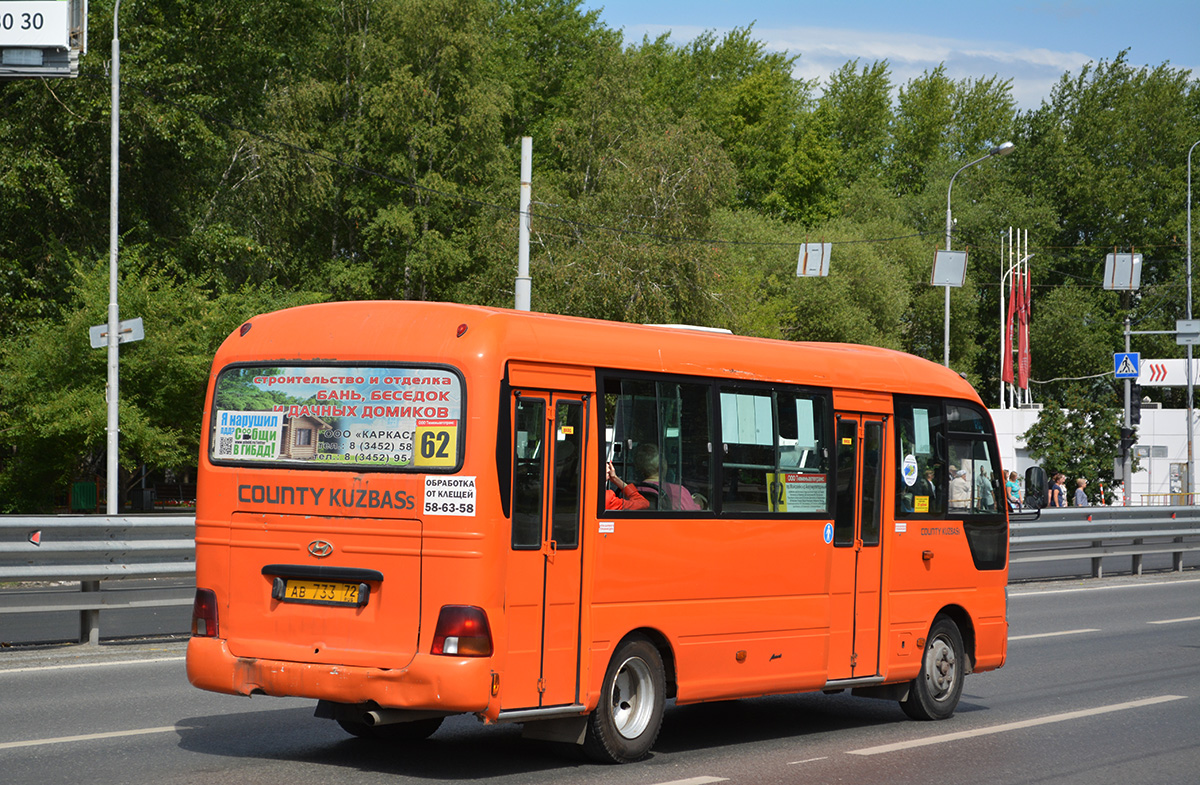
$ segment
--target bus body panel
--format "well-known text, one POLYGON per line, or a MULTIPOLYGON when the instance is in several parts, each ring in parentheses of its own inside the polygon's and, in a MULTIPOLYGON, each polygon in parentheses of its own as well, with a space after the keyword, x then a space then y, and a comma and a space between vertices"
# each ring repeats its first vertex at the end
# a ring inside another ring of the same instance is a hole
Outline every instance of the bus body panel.
POLYGON ((239 695, 265 694, 278 697, 297 696, 349 704, 358 704, 373 701, 384 707, 445 711, 449 713, 488 713, 492 666, 486 659, 454 658, 417 655, 407 668, 389 669, 233 656, 224 640, 211 638, 192 638, 187 653, 187 672, 190 682, 196 687, 216 692, 239 695))
MULTIPOLYGON (((827 654, 824 636, 830 625, 830 560, 822 540, 821 521, 776 520, 622 520, 613 522, 612 531, 597 536, 596 565, 590 604, 593 616, 592 652, 602 659, 629 630, 645 627, 658 630, 673 643, 677 660, 679 703, 723 698, 738 694, 818 688, 825 680, 827 654), (669 581, 647 581, 647 577, 669 574, 669 581), (721 550, 721 560, 710 558, 715 548, 721 550)), ((593 672, 603 672, 600 662, 593 660, 593 672)))
POLYGON ((230 571, 238 579, 228 613, 225 635, 234 656, 392 668, 406 667, 415 653, 420 622, 421 522, 410 519, 356 519, 238 512, 233 515, 230 571), (375 570, 383 574, 383 581, 367 583, 371 594, 363 607, 346 607, 281 601, 271 596, 275 577, 289 575, 288 565, 309 562, 307 550, 312 542, 332 542, 339 555, 335 566, 375 570), (263 574, 264 560, 280 566, 272 574, 263 574))

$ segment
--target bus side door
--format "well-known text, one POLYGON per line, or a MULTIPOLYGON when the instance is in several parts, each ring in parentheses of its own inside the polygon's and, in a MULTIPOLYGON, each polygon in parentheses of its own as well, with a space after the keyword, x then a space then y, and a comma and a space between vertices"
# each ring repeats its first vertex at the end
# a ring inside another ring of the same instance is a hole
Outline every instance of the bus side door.
POLYGON ((877 675, 879 667, 882 567, 881 531, 883 515, 883 464, 887 416, 875 414, 850 414, 839 412, 836 416, 836 496, 833 541, 832 601, 829 679, 861 678, 877 675))
POLYGON ((576 704, 578 700, 579 644, 581 577, 581 525, 583 472, 587 454, 586 410, 590 395, 517 389, 511 399, 514 433, 512 540, 506 584, 506 616, 508 631, 508 660, 502 679, 502 705, 505 710, 576 704))

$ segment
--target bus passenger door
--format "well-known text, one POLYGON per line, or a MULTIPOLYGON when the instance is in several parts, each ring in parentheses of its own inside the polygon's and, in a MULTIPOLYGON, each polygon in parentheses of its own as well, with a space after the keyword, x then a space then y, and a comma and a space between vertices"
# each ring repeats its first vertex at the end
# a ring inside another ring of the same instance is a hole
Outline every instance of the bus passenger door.
POLYGON ((882 568, 881 535, 883 512, 883 463, 886 432, 886 416, 837 413, 836 447, 837 481, 833 542, 832 607, 829 679, 863 678, 877 675, 879 667, 882 568))
POLYGON ((581 580, 581 495, 587 445, 585 411, 590 395, 517 390, 512 397, 514 436, 512 538, 505 598, 508 639, 507 665, 501 677, 503 709, 512 709, 577 704, 578 700, 579 632, 581 580))

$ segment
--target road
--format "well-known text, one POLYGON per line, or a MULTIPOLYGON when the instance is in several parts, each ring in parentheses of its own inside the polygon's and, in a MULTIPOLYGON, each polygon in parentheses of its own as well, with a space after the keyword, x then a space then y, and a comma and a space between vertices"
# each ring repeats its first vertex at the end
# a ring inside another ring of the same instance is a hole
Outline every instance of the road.
POLYGON ((399 785, 451 782, 657 784, 838 782, 887 784, 969 781, 1105 785, 1109 783, 1195 781, 1200 762, 1200 573, 1188 573, 1020 585, 1010 589, 1011 644, 1008 664, 998 672, 969 676, 957 716, 940 724, 908 721, 894 703, 836 695, 799 695, 669 708, 655 754, 645 762, 616 768, 586 763, 571 748, 521 739, 516 726, 486 727, 469 717, 453 718, 426 743, 388 748, 347 736, 333 723, 312 718, 313 701, 223 696, 196 691, 185 682, 182 640, 85 646, 17 647, 0 651, 0 771, 13 783, 286 783, 292 785, 345 781, 399 785))

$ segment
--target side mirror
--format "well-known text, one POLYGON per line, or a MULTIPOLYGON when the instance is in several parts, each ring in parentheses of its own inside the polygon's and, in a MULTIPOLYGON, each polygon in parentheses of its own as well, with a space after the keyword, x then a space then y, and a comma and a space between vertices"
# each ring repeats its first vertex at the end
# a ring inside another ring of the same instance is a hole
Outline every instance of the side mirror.
POLYGON ((1030 507, 1039 508, 1046 506, 1047 498, 1047 479, 1045 471, 1041 467, 1035 466, 1027 469, 1025 473, 1026 505, 1030 507))

